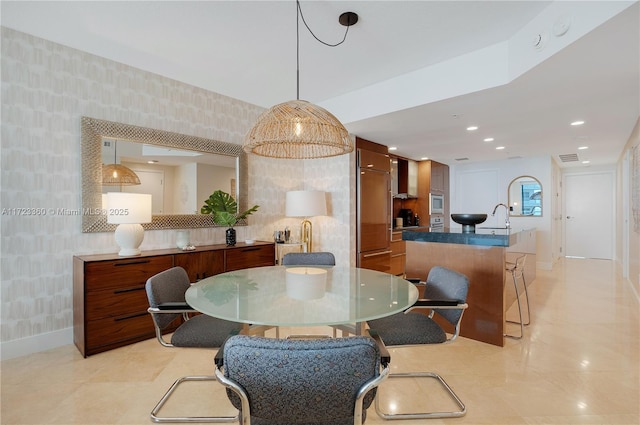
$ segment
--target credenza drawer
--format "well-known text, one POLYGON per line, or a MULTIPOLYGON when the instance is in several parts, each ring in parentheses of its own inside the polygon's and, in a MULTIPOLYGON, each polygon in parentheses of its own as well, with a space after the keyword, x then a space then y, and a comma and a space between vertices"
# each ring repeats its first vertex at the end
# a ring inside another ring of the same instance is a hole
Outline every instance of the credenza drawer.
POLYGON ((99 291, 93 291, 87 294, 86 303, 87 320, 95 320, 110 317, 116 317, 146 310, 149 306, 148 300, 144 285, 138 285, 134 286, 99 291))
POLYGON ((86 338, 88 347, 96 352, 102 351, 101 347, 113 345, 124 342, 151 338, 155 336, 154 328, 151 316, 146 310, 143 310, 132 314, 115 317, 111 317, 93 321, 86 322, 86 338))
POLYGON ((168 255, 154 257, 116 260, 95 262, 86 264, 85 273, 85 286, 87 292, 115 288, 129 288, 140 284, 144 285, 147 279, 160 272, 173 267, 173 256, 168 255))
POLYGON ((272 266, 275 264, 275 249, 274 245, 265 245, 261 246, 255 246, 243 247, 225 250, 225 271, 232 271, 251 267, 272 266))

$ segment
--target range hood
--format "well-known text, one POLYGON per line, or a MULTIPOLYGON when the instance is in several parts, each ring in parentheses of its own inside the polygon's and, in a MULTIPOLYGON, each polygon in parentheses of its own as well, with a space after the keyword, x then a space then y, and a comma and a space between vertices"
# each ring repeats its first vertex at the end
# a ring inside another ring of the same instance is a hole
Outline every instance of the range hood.
POLYGON ((392 158, 391 170, 392 186, 392 193, 394 198, 399 199, 414 199, 418 197, 418 164, 416 161, 399 158, 392 158))

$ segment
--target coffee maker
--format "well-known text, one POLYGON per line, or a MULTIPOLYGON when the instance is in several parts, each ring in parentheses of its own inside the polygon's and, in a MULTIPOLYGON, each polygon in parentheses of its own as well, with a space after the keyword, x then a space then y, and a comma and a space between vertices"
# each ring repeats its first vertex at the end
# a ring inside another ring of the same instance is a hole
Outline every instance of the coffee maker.
POLYGON ((403 220, 403 227, 411 226, 414 225, 413 220, 413 213, 411 209, 400 209, 399 214, 399 218, 400 216, 403 220))

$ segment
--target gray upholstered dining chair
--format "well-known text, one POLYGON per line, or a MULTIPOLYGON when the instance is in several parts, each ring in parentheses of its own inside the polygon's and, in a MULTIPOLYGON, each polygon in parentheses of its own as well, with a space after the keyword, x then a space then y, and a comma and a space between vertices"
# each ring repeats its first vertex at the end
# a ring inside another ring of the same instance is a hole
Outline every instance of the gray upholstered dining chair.
MULTIPOLYGON (((469 287, 469 280, 465 275, 443 267, 437 266, 430 269, 425 285, 424 296, 405 312, 382 318, 368 321, 369 328, 377 332, 387 346, 401 346, 450 343, 456 339, 459 334, 461 322, 464 311, 467 307, 466 301, 469 287), (444 328, 435 320, 437 315, 442 322, 451 325, 451 333, 447 334, 444 328)), ((466 415, 466 408, 464 404, 442 377, 438 374, 433 372, 410 372, 408 373, 390 373, 389 378, 417 378, 424 377, 436 379, 442 386, 457 405, 459 410, 451 411, 408 413, 398 413, 392 414, 382 411, 378 397, 375 404, 377 414, 385 419, 421 419, 458 417, 466 415)))
POLYGON ((388 375, 389 354, 381 341, 368 336, 304 340, 273 339, 253 336, 237 335, 229 338, 216 356, 216 375, 219 381, 227 387, 227 395, 234 406, 240 410, 240 425, 290 425, 294 424, 341 425, 362 424, 366 418, 366 410, 375 398, 377 387, 388 375))
MULTIPOLYGON (((195 311, 185 302, 185 293, 191 284, 186 271, 180 267, 174 267, 148 278, 145 287, 149 303, 148 311, 152 316, 155 328, 156 336, 161 345, 168 347, 219 348, 229 336, 238 333, 242 328, 242 324, 227 321, 202 314, 192 315, 195 311), (183 322, 174 331, 169 342, 163 337, 163 333, 172 323, 181 318, 183 322)), ((235 422, 239 416, 205 417, 162 417, 158 415, 163 406, 181 383, 188 381, 216 381, 215 376, 187 376, 177 379, 152 410, 150 415, 153 422, 235 422)))
POLYGON ((297 265, 314 265, 335 266, 335 256, 330 252, 297 252, 293 253, 288 253, 283 256, 282 265, 286 266, 297 265))

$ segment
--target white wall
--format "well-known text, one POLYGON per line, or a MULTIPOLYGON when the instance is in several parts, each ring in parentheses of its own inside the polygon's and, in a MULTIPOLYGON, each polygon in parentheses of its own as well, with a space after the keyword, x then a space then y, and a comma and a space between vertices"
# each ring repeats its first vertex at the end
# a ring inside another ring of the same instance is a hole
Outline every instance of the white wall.
MULTIPOLYGON (((553 161, 549 156, 538 157, 514 159, 503 161, 492 161, 488 162, 450 165, 451 213, 488 213, 488 219, 482 226, 494 227, 504 225, 505 215, 505 208, 500 207, 494 216, 490 216, 494 208, 499 203, 508 204, 508 188, 511 181, 516 178, 525 175, 532 176, 538 179, 542 185, 543 197, 543 217, 509 217, 511 227, 515 229, 536 227, 537 253, 537 268, 550 269, 557 258, 558 247, 552 246, 554 200, 552 187, 553 161)), ((451 227, 460 226, 452 222, 451 227)))
MULTIPOLYGON (((0 208, 64 208, 75 210, 81 209, 81 180, 80 119, 85 116, 240 144, 245 134, 261 112, 262 108, 2 27, 1 60, 2 97, 1 134, 0 208)), ((72 343, 72 256, 76 254, 107 253, 118 252, 112 233, 82 233, 80 215, 23 216, 7 214, 1 216, 1 300, 1 346, 3 359, 72 343)), ((351 204, 351 155, 320 160, 273 160, 250 156, 248 181, 249 189, 248 203, 261 205, 258 213, 250 218, 251 226, 238 228, 238 240, 251 236, 272 241, 273 226, 284 223, 284 197, 287 190, 305 188, 329 190, 331 216, 318 218, 315 224, 317 249, 333 250, 341 263, 349 261, 351 244, 349 218, 353 215, 351 204)), ((142 250, 175 247, 176 230, 146 231, 142 250)), ((191 242, 196 245, 224 243, 224 228, 191 229, 191 242)))

